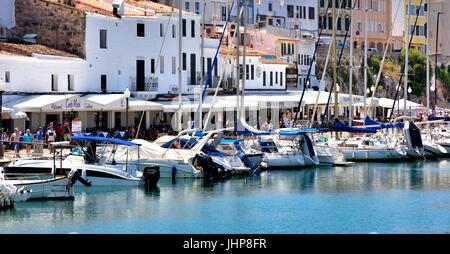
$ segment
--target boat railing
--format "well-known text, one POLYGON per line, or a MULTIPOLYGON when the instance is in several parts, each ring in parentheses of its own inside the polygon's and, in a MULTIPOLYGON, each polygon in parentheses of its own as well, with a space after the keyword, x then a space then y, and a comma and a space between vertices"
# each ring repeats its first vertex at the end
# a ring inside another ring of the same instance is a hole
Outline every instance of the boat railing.
POLYGON ((41 173, 43 174, 31 173, 5 173, 4 175, 6 180, 26 181, 33 180, 43 181, 44 180, 48 180, 52 178, 53 178, 53 174, 49 174, 41 173))

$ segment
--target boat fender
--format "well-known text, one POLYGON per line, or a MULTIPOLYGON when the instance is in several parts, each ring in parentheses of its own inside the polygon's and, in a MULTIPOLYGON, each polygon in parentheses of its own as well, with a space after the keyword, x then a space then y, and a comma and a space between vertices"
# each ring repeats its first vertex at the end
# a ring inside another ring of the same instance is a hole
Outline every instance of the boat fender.
POLYGON ((172 168, 172 179, 175 179, 176 177, 177 169, 174 165, 172 168))

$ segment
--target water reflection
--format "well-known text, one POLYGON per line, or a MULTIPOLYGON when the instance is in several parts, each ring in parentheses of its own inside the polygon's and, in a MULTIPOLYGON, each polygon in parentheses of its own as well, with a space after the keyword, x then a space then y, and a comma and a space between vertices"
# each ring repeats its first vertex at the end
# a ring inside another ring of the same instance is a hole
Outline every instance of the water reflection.
MULTIPOLYGON (((325 222, 330 213, 336 216, 330 216, 331 224, 326 226, 333 228, 341 226, 334 224, 337 217, 342 221, 342 227, 347 227, 345 219, 353 220, 355 210, 359 210, 362 222, 378 216, 383 219, 391 217, 392 212, 406 214, 411 211, 427 213, 437 209, 448 215, 450 200, 434 194, 450 190, 450 160, 386 163, 358 163, 351 167, 321 167, 298 170, 274 171, 265 171, 256 176, 237 178, 219 181, 207 181, 200 179, 179 179, 174 183, 169 179, 160 179, 156 189, 147 190, 143 187, 104 187, 76 188, 77 194, 74 202, 68 201, 27 202, 17 204, 15 208, 0 213, 0 232, 27 233, 57 233, 80 232, 88 233, 131 232, 222 232, 235 229, 231 232, 241 232, 243 227, 250 232, 297 232, 301 229, 305 231, 304 220, 320 215, 325 222), (386 209, 385 198, 386 193, 395 193, 392 198, 397 198, 400 192, 408 197, 401 204, 391 199, 391 214, 377 215, 386 209), (376 214, 363 215, 368 212, 367 206, 372 206, 376 214), (418 208, 418 204, 429 205, 426 209, 418 208), (208 226, 210 224, 222 230, 216 231, 208 226), (423 195, 432 193, 434 199, 423 195)), ((322 225, 320 220, 306 223, 319 230, 322 225)), ((425 216, 421 213, 417 218, 436 218, 435 214, 425 216)), ((407 222, 414 221, 416 217, 411 217, 407 222)), ((391 226, 403 221, 394 221, 391 226)))

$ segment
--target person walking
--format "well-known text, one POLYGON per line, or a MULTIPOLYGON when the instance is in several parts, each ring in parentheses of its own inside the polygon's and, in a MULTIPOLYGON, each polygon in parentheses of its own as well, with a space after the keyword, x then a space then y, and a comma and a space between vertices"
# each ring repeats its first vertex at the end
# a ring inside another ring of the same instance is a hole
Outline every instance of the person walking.
POLYGON ((21 133, 18 128, 15 128, 13 133, 10 138, 10 143, 13 147, 14 151, 14 157, 18 157, 20 158, 19 154, 20 142, 21 133))
POLYGON ((4 128, 1 128, 0 144, 1 148, 1 157, 4 157, 6 149, 6 146, 8 143, 9 138, 7 132, 4 131, 4 128))
POLYGON ((70 123, 66 120, 65 120, 63 125, 63 129, 64 141, 71 141, 71 134, 70 123))
POLYGON ((53 123, 50 123, 49 127, 48 125, 48 130, 46 134, 47 134, 47 140, 49 152, 52 153, 53 151, 51 144, 53 142, 55 142, 56 138, 56 132, 53 127, 53 123))
POLYGON ((31 133, 30 129, 27 129, 25 134, 23 136, 24 144, 28 158, 31 154, 31 143, 33 139, 33 137, 31 133))
POLYGON ((43 148, 44 138, 45 134, 41 126, 39 126, 37 131, 36 132, 36 143, 39 143, 34 146, 34 152, 42 154, 43 152, 43 148))

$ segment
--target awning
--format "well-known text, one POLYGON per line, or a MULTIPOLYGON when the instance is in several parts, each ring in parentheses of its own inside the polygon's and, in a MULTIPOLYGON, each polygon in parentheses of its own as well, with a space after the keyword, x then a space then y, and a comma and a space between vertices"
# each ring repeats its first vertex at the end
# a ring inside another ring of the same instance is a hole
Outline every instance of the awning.
POLYGON ((27 112, 52 112, 75 111, 96 111, 100 110, 102 105, 86 99, 81 97, 77 95, 40 95, 36 96, 33 96, 29 99, 18 104, 14 105, 14 107, 22 111, 27 112))
MULTIPOLYGON (((216 112, 225 111, 234 111, 236 108, 236 96, 217 96, 216 100, 212 109, 212 110, 216 112)), ((173 101, 168 101, 158 102, 162 104, 164 112, 175 112, 179 110, 178 99, 173 101)), ((199 101, 182 101, 182 111, 187 112, 196 112, 199 106, 199 101)), ((211 108, 213 100, 213 96, 208 96, 202 104, 202 111, 207 112, 211 108)), ((253 109, 258 110, 258 103, 247 99, 246 96, 244 104, 247 109, 253 109)))
MULTIPOLYGON (((105 111, 126 111, 126 99, 123 94, 100 94, 98 95, 87 95, 82 97, 88 100, 101 105, 101 109, 105 111)), ((129 100, 129 111, 138 111, 147 110, 162 111, 162 106, 160 103, 131 98, 129 100)))

